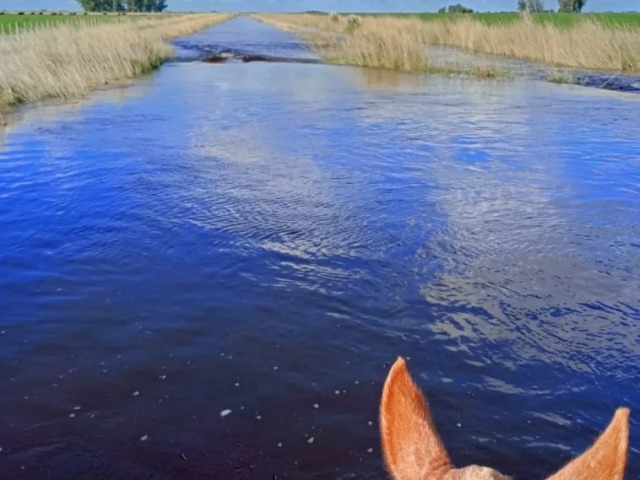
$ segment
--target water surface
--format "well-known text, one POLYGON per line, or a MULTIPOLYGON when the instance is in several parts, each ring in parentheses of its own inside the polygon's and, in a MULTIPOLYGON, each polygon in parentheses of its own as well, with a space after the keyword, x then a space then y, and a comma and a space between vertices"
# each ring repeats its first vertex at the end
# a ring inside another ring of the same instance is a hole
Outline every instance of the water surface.
MULTIPOLYGON (((436 420, 455 462, 489 464, 519 479, 541 479, 588 445, 620 404, 640 412, 640 301, 640 127, 637 96, 538 83, 413 76, 324 65, 237 63, 214 65, 194 62, 170 64, 132 87, 119 102, 100 99, 11 127, 0 145, 0 468, 2 479, 384 479, 377 429, 377 406, 384 377, 397 354, 407 356, 416 379, 429 394, 436 420)), ((308 56, 291 37, 247 19, 238 19, 195 36, 192 49, 225 44, 255 53, 308 56)), ((634 418, 629 478, 640 476, 640 431, 634 418)))

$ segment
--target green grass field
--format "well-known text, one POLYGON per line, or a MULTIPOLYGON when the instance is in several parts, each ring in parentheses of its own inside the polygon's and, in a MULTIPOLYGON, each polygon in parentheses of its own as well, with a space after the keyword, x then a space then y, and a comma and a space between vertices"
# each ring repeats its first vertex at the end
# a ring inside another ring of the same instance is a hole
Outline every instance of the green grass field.
MULTIPOLYGON (((632 27, 640 27, 640 12, 632 12, 630 13, 586 13, 580 14, 558 13, 540 13, 532 15, 534 20, 543 23, 549 23, 557 25, 570 27, 581 21, 588 20, 592 20, 615 27, 623 26, 632 27)), ((505 12, 503 13, 477 13, 471 14, 471 18, 491 24, 512 22, 520 18, 520 14, 513 12, 505 12)), ((458 18, 466 14, 451 14, 425 13, 417 15, 422 19, 426 21, 447 18, 458 18)))
POLYGON ((0 12, 0 34, 14 33, 18 28, 18 31, 32 27, 41 26, 52 26, 65 23, 80 22, 93 22, 122 21, 129 17, 121 17, 111 14, 106 15, 98 14, 84 15, 81 13, 74 15, 68 13, 51 15, 50 13, 43 14, 26 12, 22 15, 15 13, 4 13, 0 12))
MULTIPOLYGON (((593 20, 614 27, 640 27, 640 12, 623 12, 621 13, 584 13, 580 14, 560 13, 539 13, 531 15, 534 20, 543 23, 549 23, 557 25, 570 27, 581 21, 588 20, 593 20)), ((418 17, 426 21, 435 20, 463 18, 467 17, 490 24, 508 23, 518 20, 521 16, 516 12, 492 12, 468 14, 450 13, 432 13, 378 13, 374 14, 366 13, 354 13, 357 15, 372 15, 379 16, 386 15, 408 17, 418 17)))

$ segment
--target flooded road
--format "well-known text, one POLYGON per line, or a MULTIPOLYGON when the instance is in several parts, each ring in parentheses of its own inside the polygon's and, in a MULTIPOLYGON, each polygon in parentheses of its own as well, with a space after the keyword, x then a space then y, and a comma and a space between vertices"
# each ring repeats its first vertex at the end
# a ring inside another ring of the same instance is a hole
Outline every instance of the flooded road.
MULTIPOLYGON (((26 121, 6 131, 0 146, 0 474, 1 479, 384 479, 376 418, 382 382, 396 355, 408 356, 415 378, 429 394, 436 420, 455 463, 485 463, 523 480, 542 479, 588 445, 622 404, 640 413, 640 129, 638 96, 541 83, 415 76, 314 64, 175 62, 129 88, 120 101, 98 99, 41 120, 26 121)), ((222 47, 269 55, 312 58, 293 37, 242 17, 179 43, 182 53, 222 47)), ((640 477, 640 430, 636 415, 633 419, 629 478, 640 477)))

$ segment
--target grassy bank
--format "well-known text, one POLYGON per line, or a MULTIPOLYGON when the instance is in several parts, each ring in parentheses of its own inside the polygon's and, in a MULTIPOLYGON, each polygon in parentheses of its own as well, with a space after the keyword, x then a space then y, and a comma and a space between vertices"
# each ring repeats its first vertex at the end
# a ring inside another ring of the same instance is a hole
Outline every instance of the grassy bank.
POLYGON ((84 94, 92 88, 120 80, 131 78, 150 71, 172 56, 173 50, 167 40, 189 34, 225 20, 230 16, 223 14, 202 15, 160 15, 131 22, 96 24, 74 24, 24 31, 16 35, 6 35, 0 38, 0 107, 50 98, 73 98, 84 94))
POLYGON ((454 46, 483 53, 531 60, 550 66, 557 66, 593 70, 605 70, 627 72, 640 72, 640 29, 633 27, 612 27, 603 23, 585 19, 569 28, 548 23, 537 22, 526 16, 515 22, 492 25, 470 19, 462 19, 451 22, 426 22, 430 43, 454 46))
POLYGON ((426 21, 416 16, 359 16, 356 23, 343 16, 313 15, 274 15, 260 15, 259 18, 278 27, 292 30, 306 38, 322 56, 333 62, 410 71, 423 71, 429 69, 427 49, 429 45, 447 45, 489 54, 532 60, 546 65, 597 70, 640 72, 640 29, 633 26, 614 25, 601 21, 595 21, 585 17, 571 26, 536 20, 530 16, 519 16, 513 20, 498 22, 478 21, 475 16, 442 14, 432 20, 426 21))

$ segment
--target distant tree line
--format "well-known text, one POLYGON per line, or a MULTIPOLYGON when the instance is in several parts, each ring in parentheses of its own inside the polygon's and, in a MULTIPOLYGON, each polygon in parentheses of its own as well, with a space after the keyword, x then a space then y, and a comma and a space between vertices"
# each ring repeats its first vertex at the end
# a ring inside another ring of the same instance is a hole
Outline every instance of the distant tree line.
POLYGON ((518 0, 517 4, 517 8, 519 12, 528 12, 532 13, 543 12, 545 8, 543 0, 518 0))
MULTIPOLYGON (((521 12, 529 12, 533 13, 545 11, 545 7, 544 0, 517 0, 517 10, 521 12)), ((588 0, 558 0, 558 11, 561 12, 578 13, 582 11, 588 0)), ((443 7, 437 11, 440 13, 473 13, 474 10, 461 4, 456 4, 443 7)))
POLYGON ((77 0, 84 10, 90 12, 162 12, 167 8, 167 0, 77 0))
MULTIPOLYGON (((588 0, 558 0, 558 12, 578 13, 582 11, 588 0)), ((518 11, 536 13, 545 11, 544 0, 518 0, 517 5, 518 11)))
POLYGON ((578 13, 582 11, 588 0, 559 0, 559 11, 562 12, 578 13))
POLYGON ((447 7, 443 7, 437 12, 442 13, 472 13, 475 11, 474 10, 465 6, 461 4, 454 4, 456 5, 451 5, 447 7))

